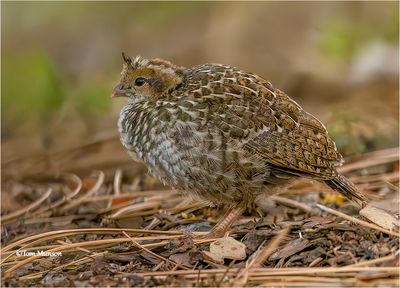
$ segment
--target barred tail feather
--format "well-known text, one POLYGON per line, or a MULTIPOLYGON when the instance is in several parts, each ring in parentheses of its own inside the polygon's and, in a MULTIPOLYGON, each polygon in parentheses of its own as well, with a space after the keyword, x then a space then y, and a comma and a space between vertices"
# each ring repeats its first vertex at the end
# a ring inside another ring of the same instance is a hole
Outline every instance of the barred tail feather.
POLYGON ((334 178, 329 180, 325 180, 325 183, 329 186, 334 190, 337 191, 342 194, 349 199, 357 202, 360 204, 367 201, 366 197, 363 195, 351 181, 342 175, 338 175, 338 176, 334 178), (361 203, 358 202, 361 201, 361 203))

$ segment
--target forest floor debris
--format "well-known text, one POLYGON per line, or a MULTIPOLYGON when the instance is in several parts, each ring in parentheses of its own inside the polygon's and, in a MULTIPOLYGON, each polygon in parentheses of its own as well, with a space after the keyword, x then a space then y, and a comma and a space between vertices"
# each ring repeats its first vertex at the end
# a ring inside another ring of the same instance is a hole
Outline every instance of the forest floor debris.
POLYGON ((32 175, 16 179, 8 178, 2 184, 2 237, 1 260, 2 286, 170 286, 335 286, 340 287, 382 285, 392 287, 399 287, 399 211, 393 211, 393 203, 399 196, 399 149, 388 149, 349 159, 341 171, 351 178, 373 203, 378 203, 383 216, 367 209, 360 215, 357 207, 323 185, 304 179, 295 183, 290 188, 246 211, 244 215, 231 229, 225 239, 202 239, 191 236, 206 234, 224 212, 224 207, 211 207, 206 203, 188 200, 177 191, 164 188, 144 174, 133 175, 127 173, 129 166, 92 172, 88 175, 62 174, 32 175))

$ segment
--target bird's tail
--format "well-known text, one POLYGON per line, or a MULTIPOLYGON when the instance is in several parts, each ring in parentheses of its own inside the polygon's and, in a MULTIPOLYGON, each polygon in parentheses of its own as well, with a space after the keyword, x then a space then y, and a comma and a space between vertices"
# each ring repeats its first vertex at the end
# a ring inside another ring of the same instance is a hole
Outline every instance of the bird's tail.
POLYGON ((364 202, 368 202, 366 198, 357 188, 351 181, 342 175, 339 175, 334 178, 329 180, 325 180, 325 183, 329 186, 334 190, 337 191, 342 194, 346 197, 351 200, 353 200, 362 206, 364 202))

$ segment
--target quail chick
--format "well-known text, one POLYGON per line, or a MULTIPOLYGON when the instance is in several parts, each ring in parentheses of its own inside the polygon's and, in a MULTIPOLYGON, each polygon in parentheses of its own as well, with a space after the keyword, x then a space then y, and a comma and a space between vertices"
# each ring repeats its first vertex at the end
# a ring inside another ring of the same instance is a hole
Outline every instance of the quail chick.
POLYGON ((280 90, 272 86, 270 82, 256 75, 228 65, 214 64, 205 64, 186 69, 160 59, 147 60, 139 56, 132 59, 123 54, 124 63, 120 81, 113 91, 112 97, 128 97, 128 104, 121 110, 118 126, 122 144, 134 159, 143 161, 152 173, 165 184, 196 195, 215 204, 230 204, 228 212, 214 227, 209 233, 210 237, 222 236, 229 227, 260 194, 272 194, 285 184, 298 177, 308 177, 325 183, 348 198, 360 203, 367 200, 348 179, 338 173, 336 169, 343 161, 324 125, 316 118, 302 109, 297 103, 280 90))

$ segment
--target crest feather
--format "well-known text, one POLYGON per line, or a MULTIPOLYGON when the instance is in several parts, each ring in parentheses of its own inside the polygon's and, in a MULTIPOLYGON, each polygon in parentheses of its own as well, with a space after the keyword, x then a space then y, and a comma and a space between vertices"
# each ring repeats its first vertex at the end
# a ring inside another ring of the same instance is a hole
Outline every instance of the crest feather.
POLYGON ((169 67, 173 70, 170 71, 177 71, 177 72, 184 69, 184 67, 179 67, 168 61, 159 58, 148 60, 140 56, 136 56, 135 58, 128 57, 123 51, 122 53, 122 57, 125 63, 129 69, 148 68, 166 68, 167 71, 169 67))
POLYGON ((136 56, 132 61, 132 58, 127 56, 126 55, 123 51, 122 53, 122 57, 127 66, 132 69, 136 69, 140 67, 143 67, 148 66, 149 62, 148 60, 141 57, 142 56, 136 56))

